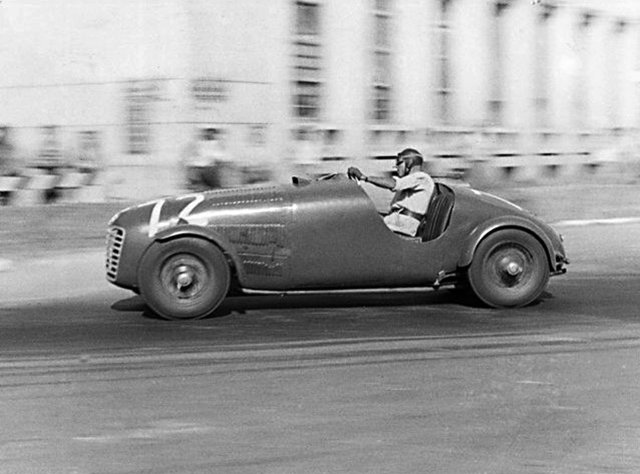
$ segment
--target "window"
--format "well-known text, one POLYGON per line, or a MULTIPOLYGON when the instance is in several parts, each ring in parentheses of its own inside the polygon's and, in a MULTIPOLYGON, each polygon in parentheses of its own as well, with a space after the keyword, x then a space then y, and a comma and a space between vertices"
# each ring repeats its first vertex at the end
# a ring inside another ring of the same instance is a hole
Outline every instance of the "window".
POLYGON ((390 104, 391 100, 390 95, 390 88, 383 86, 374 86, 374 102, 373 119, 377 121, 386 121, 390 120, 390 104))
POLYGON ((320 23, 319 18, 319 4, 312 2, 311 3, 300 1, 296 1, 296 35, 320 35, 319 27, 320 23))
POLYGON ((148 154, 150 151, 151 137, 151 123, 153 102, 157 99, 159 90, 158 84, 151 81, 141 81, 139 82, 132 82, 125 88, 126 104, 127 151, 130 154, 148 154))
POLYGON ((296 110, 296 115, 300 118, 317 118, 319 114, 320 89, 319 84, 311 82, 307 82, 297 81, 294 96, 294 107, 296 110))
POLYGON ((311 119, 317 119, 320 113, 322 86, 322 50, 320 40, 320 5, 312 0, 294 1, 295 13, 295 35, 293 43, 293 66, 294 70, 292 99, 294 116, 298 118, 311 119))
POLYGON ((295 45, 295 63, 296 79, 300 81, 319 81, 321 76, 321 63, 320 48, 319 44, 296 42, 295 45))
POLYGON ((389 53, 384 51, 376 51, 374 55, 374 86, 389 86, 391 79, 391 58, 389 53))
POLYGON ((392 73, 391 58, 392 36, 392 0, 374 0, 373 10, 373 42, 374 46, 373 57, 372 92, 373 97, 372 101, 371 118, 375 121, 389 121, 391 118, 391 93, 392 73))
POLYGON ((389 12, 391 8, 391 0, 375 0, 375 9, 376 11, 389 12))
POLYGON ((374 43, 376 48, 390 48, 390 24, 391 20, 390 16, 385 13, 376 13, 375 17, 374 32, 374 43))

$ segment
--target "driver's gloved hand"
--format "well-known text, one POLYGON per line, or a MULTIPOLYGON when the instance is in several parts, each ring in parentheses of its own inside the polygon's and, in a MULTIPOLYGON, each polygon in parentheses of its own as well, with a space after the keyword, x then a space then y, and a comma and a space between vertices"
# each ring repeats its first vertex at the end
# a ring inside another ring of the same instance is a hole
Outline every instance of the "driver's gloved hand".
POLYGON ((347 172, 347 176, 351 179, 355 179, 362 180, 364 176, 364 175, 358 168, 354 167, 349 167, 347 172))

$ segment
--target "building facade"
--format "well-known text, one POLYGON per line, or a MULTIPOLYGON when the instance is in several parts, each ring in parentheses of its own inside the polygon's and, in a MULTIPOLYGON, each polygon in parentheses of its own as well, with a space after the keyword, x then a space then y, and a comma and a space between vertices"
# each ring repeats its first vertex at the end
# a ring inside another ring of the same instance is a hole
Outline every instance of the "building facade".
POLYGON ((0 7, 0 61, 4 71, 0 79, 0 124, 10 125, 23 166, 74 166, 84 137, 91 132, 100 142, 97 160, 107 198, 146 197, 184 189, 184 165, 196 148, 201 128, 220 129, 229 161, 240 172, 239 183, 256 170, 262 178, 282 180, 291 172, 341 169, 354 162, 370 168, 388 169, 396 151, 410 145, 425 151, 433 172, 461 171, 481 162, 514 178, 513 169, 524 169, 517 179, 540 179, 538 164, 553 175, 561 165, 571 169, 600 160, 606 151, 635 140, 640 123, 640 7, 634 1, 442 0, 110 0, 44 0, 37 2, 4 1, 0 7), (55 154, 42 154, 45 147, 59 149, 55 154))

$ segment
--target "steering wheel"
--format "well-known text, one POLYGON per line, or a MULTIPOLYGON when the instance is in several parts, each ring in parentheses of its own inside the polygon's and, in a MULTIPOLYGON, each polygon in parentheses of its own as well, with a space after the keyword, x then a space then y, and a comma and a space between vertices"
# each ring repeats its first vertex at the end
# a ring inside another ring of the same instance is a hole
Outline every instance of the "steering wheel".
POLYGON ((336 172, 331 172, 333 173, 328 173, 323 175, 316 179, 319 181, 329 180, 337 176, 339 174, 336 172))

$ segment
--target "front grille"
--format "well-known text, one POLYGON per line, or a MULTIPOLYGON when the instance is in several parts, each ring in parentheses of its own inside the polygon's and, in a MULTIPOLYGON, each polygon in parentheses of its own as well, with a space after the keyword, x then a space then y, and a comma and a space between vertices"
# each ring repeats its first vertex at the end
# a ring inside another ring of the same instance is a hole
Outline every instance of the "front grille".
POLYGON ((107 280, 111 281, 115 281, 117 276, 118 268, 125 236, 125 232, 123 228, 113 226, 109 228, 106 240, 106 272, 107 280))

